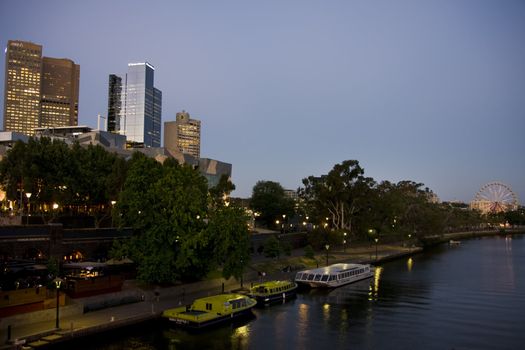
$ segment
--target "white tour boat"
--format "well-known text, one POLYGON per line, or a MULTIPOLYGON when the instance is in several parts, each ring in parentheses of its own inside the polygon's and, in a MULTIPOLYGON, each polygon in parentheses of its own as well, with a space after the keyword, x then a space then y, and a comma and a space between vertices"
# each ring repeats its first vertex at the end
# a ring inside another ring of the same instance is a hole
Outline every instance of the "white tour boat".
POLYGON ((328 266, 309 270, 299 271, 294 278, 297 283, 308 285, 312 287, 337 287, 371 277, 374 275, 374 268, 367 264, 366 265, 345 263, 339 263, 328 266))

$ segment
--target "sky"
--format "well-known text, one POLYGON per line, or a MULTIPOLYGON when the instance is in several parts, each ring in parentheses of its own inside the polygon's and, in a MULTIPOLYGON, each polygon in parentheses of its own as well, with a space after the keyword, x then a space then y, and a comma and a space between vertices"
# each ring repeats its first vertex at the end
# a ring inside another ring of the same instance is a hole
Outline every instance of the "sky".
MULTIPOLYGON (((285 189, 298 189, 304 178, 328 173, 335 164, 351 159, 358 160, 366 175, 380 182, 409 180, 422 183, 436 193, 442 201, 471 201, 481 186, 496 180, 510 186, 521 202, 525 204, 525 1, 517 0, 357 0, 175 1, 69 1, 48 0, 44 1, 2 0, 0 4, 0 43, 5 47, 8 40, 25 40, 43 45, 43 56, 73 59, 80 67, 79 124, 97 127, 97 114, 107 115, 108 74, 125 72, 129 62, 148 62, 155 67, 155 86, 163 92, 162 121, 173 121, 177 112, 185 110, 202 122, 201 156, 233 164, 232 182, 237 186, 232 196, 249 197, 257 180, 278 181, 285 189)), ((5 55, 1 55, 0 66, 5 67, 5 55)), ((0 69, 0 81, 4 80, 5 71, 0 69)))

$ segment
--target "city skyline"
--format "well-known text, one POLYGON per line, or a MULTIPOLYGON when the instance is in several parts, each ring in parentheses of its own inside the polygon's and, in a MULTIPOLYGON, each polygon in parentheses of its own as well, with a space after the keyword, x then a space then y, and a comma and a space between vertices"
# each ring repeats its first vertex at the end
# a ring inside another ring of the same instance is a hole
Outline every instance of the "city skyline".
MULTIPOLYGON (((366 174, 378 181, 411 180, 424 183, 443 200, 470 201, 484 184, 497 180, 509 185, 523 204, 525 198, 525 142, 522 134, 525 129, 525 50, 522 43, 525 36, 525 4, 518 1, 499 3, 487 1, 414 1, 365 3, 354 1, 325 4, 309 1, 249 5, 238 1, 194 4, 159 2, 149 3, 134 1, 105 3, 97 0, 86 4, 61 1, 35 2, 3 1, 0 5, 0 40, 5 47, 8 40, 30 41, 43 46, 46 56, 69 58, 82 67, 79 104, 79 125, 96 126, 96 114, 107 114, 108 76, 130 62, 152 62, 156 67, 155 84, 163 93, 162 121, 173 121, 177 112, 187 110, 202 121, 201 156, 223 160, 233 165, 234 196, 248 197, 257 180, 275 180, 288 189, 298 188, 305 176, 326 174, 335 164, 348 159, 358 159, 366 174)), ((5 65, 3 54, 0 65, 5 65)))

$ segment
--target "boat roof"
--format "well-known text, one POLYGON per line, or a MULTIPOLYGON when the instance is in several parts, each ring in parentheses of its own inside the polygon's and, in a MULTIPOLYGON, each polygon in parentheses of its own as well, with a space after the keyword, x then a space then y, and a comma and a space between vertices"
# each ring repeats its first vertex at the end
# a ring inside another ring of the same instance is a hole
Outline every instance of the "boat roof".
POLYGON ((365 267, 369 265, 346 263, 338 263, 336 264, 335 264, 324 267, 314 269, 299 271, 298 273, 321 274, 334 274, 352 270, 365 267))
POLYGON ((271 281, 267 281, 259 283, 255 283, 252 288, 264 286, 262 287, 276 287, 280 286, 293 284, 294 282, 286 280, 273 280, 271 281))
POLYGON ((242 298, 246 298, 246 296, 241 294, 220 294, 216 295, 200 298, 196 300, 212 303, 213 302, 217 302, 224 303, 233 300, 241 299, 242 298))

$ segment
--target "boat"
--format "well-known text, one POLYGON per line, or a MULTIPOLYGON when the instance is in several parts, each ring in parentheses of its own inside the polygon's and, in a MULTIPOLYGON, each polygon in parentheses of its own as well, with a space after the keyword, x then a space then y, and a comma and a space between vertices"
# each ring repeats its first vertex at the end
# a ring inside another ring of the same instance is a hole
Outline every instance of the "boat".
POLYGON ((197 299, 190 305, 165 310, 161 316, 174 324, 184 328, 195 329, 201 329, 210 326, 226 322, 246 316, 252 315, 252 308, 257 304, 256 300, 245 295, 239 294, 221 294, 197 299))
POLYGON ((257 299, 257 305, 263 305, 268 304, 274 302, 280 302, 292 298, 296 295, 296 290, 298 286, 296 282, 290 281, 285 281, 275 280, 255 284, 251 287, 247 295, 252 298, 257 299))
POLYGON ((300 284, 312 287, 337 287, 358 281, 364 279, 372 277, 374 274, 374 268, 367 264, 336 263, 325 267, 308 270, 299 271, 295 277, 295 281, 300 284))
POLYGON ((457 246, 461 244, 461 241, 454 240, 450 240, 449 243, 450 246, 457 246))

